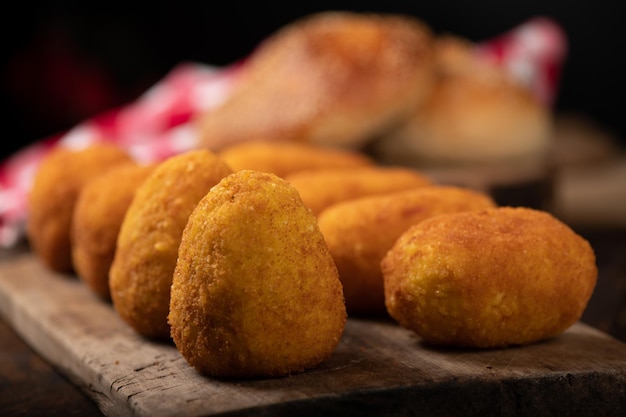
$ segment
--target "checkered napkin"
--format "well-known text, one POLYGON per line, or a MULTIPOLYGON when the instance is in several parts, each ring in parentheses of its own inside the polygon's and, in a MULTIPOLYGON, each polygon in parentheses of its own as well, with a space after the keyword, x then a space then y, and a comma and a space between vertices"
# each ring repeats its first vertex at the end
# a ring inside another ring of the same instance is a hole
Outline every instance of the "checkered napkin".
MULTIPOLYGON (((158 162, 171 156, 197 147, 198 137, 190 121, 195 114, 209 112, 225 100, 236 82, 238 70, 244 61, 225 68, 217 68, 204 64, 192 62, 181 63, 154 86, 133 102, 85 121, 66 132, 42 140, 24 148, 0 163, 0 247, 11 247, 24 236, 24 227, 27 216, 27 194, 33 177, 41 160, 55 146, 83 147, 98 141, 110 141, 118 144, 140 162, 158 162)), ((550 19, 539 17, 530 20, 499 36, 476 45, 477 54, 500 65, 537 95, 545 104, 551 104, 557 92, 560 67, 565 55, 566 42, 564 34, 558 24, 550 19)))

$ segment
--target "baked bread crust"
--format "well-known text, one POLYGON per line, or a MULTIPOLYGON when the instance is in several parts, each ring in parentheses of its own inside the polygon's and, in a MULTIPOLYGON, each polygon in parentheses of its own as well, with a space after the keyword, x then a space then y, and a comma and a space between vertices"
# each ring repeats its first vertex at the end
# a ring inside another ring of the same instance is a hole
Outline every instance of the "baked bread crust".
POLYGON ((482 59, 474 53, 472 43, 461 38, 448 35, 436 39, 436 56, 438 80, 429 97, 416 109, 403 126, 390 134, 377 144, 375 152, 384 160, 396 161, 400 158, 418 160, 426 165, 430 163, 481 163, 542 156, 547 152, 552 131, 552 121, 550 109, 533 96, 530 90, 509 75, 505 70, 482 59))
POLYGON ((218 150, 236 142, 252 139, 259 140, 292 140, 324 145, 358 148, 376 135, 403 120, 428 93, 433 82, 432 33, 428 26, 415 18, 403 15, 363 14, 352 12, 328 11, 301 18, 282 28, 262 42, 243 64, 235 90, 224 104, 197 119, 201 145, 212 150, 218 150))

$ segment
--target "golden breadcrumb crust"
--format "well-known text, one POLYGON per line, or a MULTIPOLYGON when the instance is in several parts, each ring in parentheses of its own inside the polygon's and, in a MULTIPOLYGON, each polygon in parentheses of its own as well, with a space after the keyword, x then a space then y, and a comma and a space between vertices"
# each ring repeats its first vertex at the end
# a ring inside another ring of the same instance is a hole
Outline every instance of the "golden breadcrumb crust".
POLYGON ((119 165, 96 177, 87 183, 81 191, 75 206, 71 228, 72 258, 76 274, 92 291, 105 300, 110 300, 109 279, 109 272, 115 253, 117 245, 117 239, 123 219, 137 189, 153 170, 155 165, 143 165, 132 163, 119 165))
POLYGON ((116 252, 110 271, 109 283, 113 304, 120 317, 140 334, 150 338, 169 339, 170 333, 167 317, 169 310, 170 288, 182 233, 191 212, 214 184, 233 171, 213 153, 206 150, 195 150, 174 156, 160 163, 138 189, 122 223, 118 238, 116 252))
POLYGON ((437 344, 484 348, 533 343, 560 334, 580 318, 592 294, 597 278, 597 269, 593 250, 587 241, 547 212, 525 208, 504 207, 471 212, 440 215, 417 224, 404 233, 382 261, 386 302, 389 313, 403 326, 413 330, 426 341, 437 344))
POLYGON ((397 167, 369 166, 367 167, 357 167, 350 169, 338 169, 334 168, 301 171, 285 176, 286 180, 297 189, 304 202, 315 215, 319 215, 323 210, 339 202, 369 195, 373 195, 412 188, 431 185, 432 181, 427 177, 419 172, 409 168, 397 167))
POLYGON ((322 212, 317 220, 335 261, 343 285, 348 313, 357 315, 368 314, 381 315, 387 312, 384 300, 383 280, 380 262, 402 233, 412 225, 439 214, 482 209, 496 207, 494 202, 487 194, 459 187, 433 185, 354 199, 331 206, 322 212))
POLYGON ((169 319, 175 344, 187 361, 202 374, 223 377, 275 377, 300 372, 317 366, 332 353, 342 334, 346 319, 344 299, 336 268, 313 215, 306 208, 295 189, 274 174, 243 170, 228 176, 211 190, 192 213, 183 234, 172 287, 169 319))
POLYGON ((28 240, 34 252, 49 269, 59 272, 73 272, 71 249, 71 224, 76 201, 83 186, 92 179, 117 164, 132 162, 132 158, 123 150, 115 145, 105 142, 98 142, 84 148, 76 149, 63 146, 59 146, 51 150, 42 161, 35 174, 28 198, 28 213, 26 231, 28 240))

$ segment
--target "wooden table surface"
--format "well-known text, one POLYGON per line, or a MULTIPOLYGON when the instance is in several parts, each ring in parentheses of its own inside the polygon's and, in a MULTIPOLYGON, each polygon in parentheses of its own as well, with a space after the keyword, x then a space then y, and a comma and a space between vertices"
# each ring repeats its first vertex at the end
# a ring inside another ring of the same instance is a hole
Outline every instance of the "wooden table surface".
MULTIPOLYGON (((90 398, 75 384, 69 380, 23 340, 0 314, 0 416, 13 417, 38 415, 42 417, 55 416, 80 417, 103 416, 96 403, 90 398)), ((0 250, 0 263, 28 250, 24 247, 20 246, 12 250, 0 250)))
MULTIPOLYGON (((609 230, 580 230, 582 234, 590 240, 596 251, 600 275, 598 285, 583 317, 581 325, 577 325, 565 334, 565 343, 571 343, 573 358, 588 348, 589 356, 600 355, 593 358, 591 366, 598 366, 599 374, 606 373, 603 363, 603 355, 607 355, 605 364, 609 369, 613 366, 618 373, 603 381, 609 385, 602 386, 602 378, 587 373, 581 380, 567 373, 557 377, 567 382, 560 390, 577 386, 586 390, 585 384, 590 384, 604 393, 600 400, 611 407, 597 409, 595 413, 584 409, 581 415, 610 415, 612 407, 617 407, 626 413, 625 369, 620 369, 626 358, 626 323, 626 231, 619 229, 609 230)), ((97 403, 65 375, 66 371, 57 369, 41 356, 9 325, 7 320, 1 319, 0 327, 0 416, 29 416, 34 414, 45 416, 102 416, 97 403)), ((461 374, 432 388, 432 395, 443 403, 449 398, 459 398, 460 392, 472 393, 461 374)), ((369 403, 371 410, 381 410, 380 398, 388 399, 388 394, 384 396, 371 392, 356 401, 340 401, 332 406, 332 410, 341 413, 358 403, 366 411, 369 403)), ((517 401, 540 387, 536 381, 527 385, 513 383, 514 390, 519 390, 517 401)), ((520 403, 507 408, 500 403, 493 403, 498 404, 493 410, 494 415, 511 415, 510 410, 520 410, 520 403)), ((508 361, 505 353, 497 353, 490 357, 496 367, 508 368, 499 360, 508 361)), ((362 325, 357 322, 351 325, 350 333, 358 343, 362 325)), ((397 390, 393 395, 400 401, 406 401, 412 391, 397 390)), ((421 412, 425 415, 437 415, 432 405, 424 404, 421 412)), ((496 395, 518 395, 507 391, 500 386, 496 395)), ((515 360, 529 363, 521 350, 515 360)), ((474 395, 485 395, 489 390, 474 389, 474 395)), ((16 254, 3 252, 4 259, 13 259, 16 254)), ((389 331, 384 325, 377 330, 383 334, 389 331)), ((385 373, 383 377, 392 380, 397 376, 385 373)), ((563 391, 564 399, 573 393, 568 391, 563 391)), ((579 360, 582 369, 586 366, 580 355, 579 360)), ((525 373, 523 365, 514 372, 525 373)), ((458 355, 468 366, 463 352, 458 355)), ((319 402, 320 410, 325 408, 324 402, 319 402)), ((465 410, 459 409, 459 415, 466 415, 465 410)), ((486 372, 481 363, 480 375, 486 372)), ((444 406, 440 411, 455 409, 444 406)), ((556 399, 549 407, 559 403, 556 399)), ((112 415, 111 410, 107 410, 107 415, 112 415)), ((406 374, 409 379, 416 376, 406 374)), ((529 415, 537 415, 535 410, 529 415)), ((372 375, 379 371, 373 370, 372 375)))

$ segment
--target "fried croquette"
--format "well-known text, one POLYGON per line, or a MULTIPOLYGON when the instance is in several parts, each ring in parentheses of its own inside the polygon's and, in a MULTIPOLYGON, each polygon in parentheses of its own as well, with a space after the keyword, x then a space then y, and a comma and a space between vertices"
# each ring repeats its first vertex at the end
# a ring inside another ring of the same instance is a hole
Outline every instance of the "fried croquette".
POLYGON ((382 273, 380 263, 387 252, 404 231, 414 224, 438 214, 492 208, 496 206, 492 198, 485 194, 460 187, 434 185, 379 195, 368 196, 336 204, 323 211, 318 217, 318 222, 338 269, 343 288, 348 314, 383 315, 387 313, 385 305, 382 273))
POLYGON ((74 211, 71 228, 72 257, 75 270, 79 278, 88 285, 91 290, 104 300, 110 300, 109 277, 109 272, 115 252, 118 234, 126 212, 137 189, 153 170, 156 165, 143 165, 132 163, 119 165, 96 177, 86 184, 81 191, 77 200, 74 211))
POLYGON ((220 152, 219 156, 235 171, 246 169, 272 173, 281 177, 294 172, 308 169, 331 168, 350 168, 375 164, 371 158, 360 152, 344 149, 316 146, 311 144, 289 141, 245 141, 229 147, 220 152))
POLYGON ((304 202, 317 217, 323 210, 339 202, 369 195, 374 195, 406 189, 431 185, 432 181, 424 175, 415 170, 401 167, 366 166, 368 167, 357 167, 350 169, 325 169, 301 171, 283 177, 298 190, 304 202))
POLYGON ((123 220, 118 237, 116 251, 110 271, 109 282, 112 302, 120 317, 140 334, 148 338, 167 339, 171 335, 167 320, 171 283, 182 233, 192 210, 209 189, 232 171, 219 157, 207 150, 194 150, 171 157, 160 163, 137 190, 123 220))
POLYGON ((386 305, 390 315, 404 327, 412 330, 427 342, 440 345, 482 348, 490 348, 529 344, 559 335, 580 318, 593 292, 597 278, 594 250, 585 239, 547 212, 526 208, 501 207, 493 209, 441 215, 425 220, 409 228, 398 240, 382 261, 386 305))
POLYGON ((333 353, 343 332, 346 320, 345 305, 336 267, 317 225, 316 219, 305 206, 294 188, 274 174, 243 169, 225 178, 203 198, 191 215, 182 237, 172 286, 169 320, 175 344, 190 365, 202 374, 221 377, 280 377, 316 367, 333 353))
POLYGON ((63 146, 59 146, 51 150, 42 161, 35 174, 28 198, 28 208, 26 232, 29 243, 37 257, 41 259, 45 266, 56 272, 68 273, 73 271, 71 248, 71 225, 75 204, 82 187, 92 179, 117 164, 132 162, 132 158, 127 152, 113 144, 106 142, 97 142, 84 148, 76 149, 63 146))

